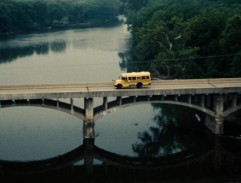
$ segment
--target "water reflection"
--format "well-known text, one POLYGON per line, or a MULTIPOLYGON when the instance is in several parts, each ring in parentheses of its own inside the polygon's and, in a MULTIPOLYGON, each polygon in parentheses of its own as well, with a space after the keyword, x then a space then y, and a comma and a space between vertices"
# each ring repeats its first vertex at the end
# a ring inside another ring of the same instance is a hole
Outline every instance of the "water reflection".
MULTIPOLYGON (((133 147, 134 152, 138 154, 139 157, 150 157, 165 156, 176 153, 184 151, 191 148, 197 142, 198 138, 203 130, 201 130, 204 124, 200 124, 197 120, 194 115, 189 115, 197 113, 197 111, 188 112, 190 110, 185 110, 186 112, 183 111, 183 108, 176 106, 156 104, 153 104, 153 106, 157 112, 153 119, 157 126, 152 126, 146 131, 138 133, 139 143, 134 144, 133 147)), ((198 115, 202 115, 201 113, 198 115)))
MULTIPOLYGON (((204 151, 199 147, 197 151, 189 151, 188 153, 178 154, 162 158, 155 158, 151 159, 127 157, 111 153, 100 148, 94 145, 94 139, 84 139, 83 145, 63 155, 53 158, 41 161, 22 163, 24 162, 18 162, 0 161, 1 169, 1 177, 10 180, 20 181, 23 180, 39 182, 46 181, 60 180, 68 182, 73 181, 90 181, 94 182, 111 181, 117 182, 124 181, 159 181, 166 182, 173 181, 180 182, 184 181, 199 182, 202 180, 206 182, 214 182, 240 181, 240 169, 241 158, 240 154, 233 154, 230 148, 230 143, 234 144, 234 141, 229 139, 213 138, 215 142, 204 151), (98 161, 98 163, 93 162, 98 161)), ((236 146, 239 150, 241 147, 240 141, 236 140, 236 146)), ((207 139, 207 136, 202 137, 207 139)))
POLYGON ((35 54, 40 55, 45 55, 49 54, 49 50, 50 51, 57 53, 61 53, 65 51, 67 46, 66 44, 68 44, 63 40, 57 40, 59 41, 55 41, 48 43, 49 42, 39 44, 21 47, 16 47, 0 49, 0 64, 3 63, 10 62, 14 61, 19 58, 31 56, 35 54))
POLYGON ((104 149, 117 153, 130 156, 139 157, 162 157, 184 151, 194 146, 202 135, 202 127, 204 127, 204 120, 203 114, 198 111, 189 109, 183 110, 183 107, 179 106, 163 104, 145 104, 141 105, 124 108, 109 114, 103 118, 96 121, 95 130, 97 135, 96 144, 104 149), (200 121, 195 117, 198 116, 203 121, 200 121))
POLYGON ((103 50, 122 51, 123 47, 126 50, 128 46, 129 33, 127 31, 125 26, 119 25, 125 29, 121 29, 118 27, 113 27, 90 29, 85 29, 64 31, 40 34, 20 35, 13 38, 11 36, 8 40, 7 38, 0 40, 0 64, 2 63, 15 61, 19 58, 30 57, 35 54, 40 55, 47 55, 50 51, 54 53, 64 53, 68 47, 72 47, 76 50, 89 48, 99 50, 103 50), (104 40, 107 39, 106 35, 108 35, 108 41, 104 40))
POLYGON ((49 43, 42 43, 40 44, 34 45, 22 47, 18 47, 6 48, 0 49, 0 63, 5 63, 15 61, 16 59, 25 57, 30 56, 34 54, 41 55, 46 55, 49 53, 49 49, 50 49, 49 43))
POLYGON ((3 84, 22 84, 55 83, 91 82, 110 81, 118 76, 122 70, 118 66, 120 58, 117 54, 123 52, 128 48, 129 33, 126 25, 121 24, 113 27, 80 29, 69 30, 45 33, 22 35, 18 35, 0 40, 0 68, 2 75, 0 82, 3 84))
POLYGON ((50 43, 50 47, 52 51, 57 53, 60 52, 60 53, 65 51, 67 46, 65 41, 63 40, 58 40, 50 43))
MULTIPOLYGON (((223 178, 234 181, 240 180, 240 176, 241 150, 241 143, 239 139, 232 139, 223 137, 219 137, 211 133, 202 123, 203 116, 194 112, 194 114, 200 115, 201 121, 197 120, 195 115, 193 115, 189 112, 182 112, 181 107, 164 104, 153 104, 154 112, 153 111, 152 121, 148 121, 149 116, 142 120, 143 116, 139 115, 139 119, 134 121, 132 116, 137 114, 130 110, 124 111, 121 110, 117 113, 110 113, 114 115, 121 115, 123 120, 115 118, 108 122, 107 116, 101 121, 96 121, 95 129, 98 133, 97 138, 86 138, 81 141, 79 138, 73 142, 61 139, 66 138, 66 134, 58 137, 55 142, 60 140, 64 144, 66 153, 59 154, 54 157, 46 158, 42 160, 20 161, 13 161, 10 159, 0 160, 0 164, 1 178, 17 181, 20 178, 26 181, 42 181, 45 176, 44 182, 53 180, 72 181, 76 179, 80 181, 140 181, 166 181, 175 179, 188 180, 204 179, 208 181, 218 180, 223 178), (122 148, 132 150, 132 154, 126 155, 122 148), (65 147, 71 143, 82 144, 74 146, 75 148, 65 147), (113 152, 113 145, 116 146, 118 152, 113 152), (102 128, 105 122, 108 129, 102 128)), ((85 134, 81 132, 80 127, 74 130, 67 119, 63 119, 51 127, 48 120, 46 124, 46 129, 41 129, 39 125, 45 121, 33 123, 39 127, 35 128, 27 122, 24 124, 31 136, 35 140, 33 143, 43 150, 46 150, 44 143, 48 143, 53 139, 49 135, 57 132, 72 134, 75 130, 77 136, 85 134), (42 136, 47 138, 43 144, 40 139, 36 140, 35 136, 42 136)), ((22 133, 27 132, 23 130, 13 130, 13 127, 18 126, 16 120, 16 124, 12 123, 7 130, 6 126, 9 124, 3 124, 6 133, 1 132, 2 137, 11 136, 18 131, 22 133)), ((148 107, 145 105, 139 105, 139 112, 145 111, 148 107)), ((85 126, 87 124, 78 122, 78 127, 80 124, 85 126)), ((57 148, 56 142, 51 147, 57 148)), ((14 146, 13 141, 8 144, 14 146)), ((18 145, 25 145, 22 141, 18 145)), ((46 115, 41 117, 46 120, 46 115)), ((20 138, 25 134, 19 134, 20 138)), ((19 118, 24 118, 24 116, 19 116, 19 118)), ((32 116, 36 116, 33 112, 32 116)))

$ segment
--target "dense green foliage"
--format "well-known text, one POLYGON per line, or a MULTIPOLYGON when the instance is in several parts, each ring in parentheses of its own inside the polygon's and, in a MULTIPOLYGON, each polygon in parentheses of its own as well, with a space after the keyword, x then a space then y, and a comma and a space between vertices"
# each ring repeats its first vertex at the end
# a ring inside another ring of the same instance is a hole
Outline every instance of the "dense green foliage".
POLYGON ((90 24, 105 23, 114 19, 118 14, 118 0, 111 0, 113 1, 104 0, 98 1, 100 0, 0 0, 0 33, 5 33, 23 31, 36 30, 41 28, 52 27, 57 27, 76 26, 84 24, 90 24))
POLYGON ((241 4, 240 0, 148 0, 143 0, 140 7, 134 5, 135 1, 129 0, 121 0, 126 8, 128 16, 128 24, 132 35, 133 41, 131 56, 129 63, 129 70, 138 70, 149 69, 155 74, 163 76, 179 78, 196 78, 219 77, 240 77, 241 75, 241 4))

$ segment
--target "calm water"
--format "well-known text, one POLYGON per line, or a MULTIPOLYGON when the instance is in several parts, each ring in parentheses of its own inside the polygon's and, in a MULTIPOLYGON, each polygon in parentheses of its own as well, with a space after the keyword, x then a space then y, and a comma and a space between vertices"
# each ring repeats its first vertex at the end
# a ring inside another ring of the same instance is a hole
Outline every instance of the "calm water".
MULTIPOLYGON (((94 82, 105 81, 111 81, 116 78, 122 71, 119 65, 120 59, 118 55, 128 49, 129 34, 126 26, 122 24, 118 26, 103 28, 80 29, 54 32, 14 36, 0 41, 0 71, 1 75, 0 80, 1 85, 18 84, 64 83, 94 82)), ((69 151, 82 144, 83 137, 82 128, 82 121, 66 114, 60 112, 42 108, 22 107, 14 107, 16 108, 0 109, 1 118, 0 129, 1 133, 0 148, 5 150, 0 152, 0 159, 27 161, 47 158, 62 154, 69 151)), ((83 105, 81 100, 75 100, 79 105, 83 105)))
MULTIPOLYGON (((120 73, 126 71, 126 68, 121 68, 120 65, 121 58, 118 56, 127 51, 130 40, 130 35, 125 24, 121 24, 113 27, 67 30, 63 31, 12 36, 0 40, 0 71, 1 75, 0 80, 0 85, 19 84, 64 83, 94 82, 109 81, 118 77, 120 73)), ((185 151, 207 141, 199 138, 207 138, 203 133, 203 128, 204 116, 199 112, 181 107, 157 104, 144 104, 120 109, 102 118, 95 122, 95 135, 96 133, 95 145, 104 150, 115 154, 126 155, 133 157, 163 157, 185 151)), ((35 107, 16 107, 12 108, 5 108, 0 110, 0 160, 21 161, 27 162, 34 160, 41 160, 58 156, 73 150, 83 144, 83 122, 71 116, 61 112, 43 108, 35 107)), ((75 104, 81 106, 84 102, 80 99, 75 99, 75 104)), ((96 98, 95 105, 98 105, 102 101, 96 98)), ((82 160, 79 164, 83 164, 82 160)))

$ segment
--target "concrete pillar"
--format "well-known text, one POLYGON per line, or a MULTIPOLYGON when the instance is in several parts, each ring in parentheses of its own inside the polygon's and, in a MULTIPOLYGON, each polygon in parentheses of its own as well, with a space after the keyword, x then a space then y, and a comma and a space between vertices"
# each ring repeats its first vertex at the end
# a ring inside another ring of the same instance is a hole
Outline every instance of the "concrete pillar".
POLYGON ((201 104, 200 102, 201 107, 205 108, 205 95, 201 95, 201 104))
POLYGON ((95 138, 94 127, 94 111, 93 98, 85 98, 84 100, 85 116, 84 124, 83 128, 83 132, 84 138, 95 138))
POLYGON ((57 99, 56 103, 57 101, 57 108, 59 108, 59 99, 57 99))
POLYGON ((136 96, 133 96, 133 101, 135 104, 136 100, 136 96))
POLYGON ((118 95, 117 100, 118 105, 122 105, 122 98, 123 97, 119 96, 118 95))
POLYGON ((83 127, 83 133, 84 139, 93 139, 95 138, 94 123, 95 122, 85 121, 84 120, 83 127))
POLYGON ((109 109, 108 108, 108 98, 107 97, 103 97, 103 105, 105 110, 109 109))
POLYGON ((71 111, 72 114, 74 111, 74 105, 73 98, 70 98, 71 111))
POLYGON ((234 111, 237 106, 237 93, 235 93, 234 95, 233 93, 232 100, 232 109, 233 107, 234 111))
POLYGON ((161 96, 161 101, 164 101, 166 96, 161 95, 163 96, 161 96))
POLYGON ((151 97, 152 96, 147 96, 147 100, 150 101, 151 97))
POLYGON ((224 123, 223 125, 224 119, 223 115, 224 105, 224 99, 223 95, 217 95, 214 97, 214 101, 215 115, 215 120, 216 124, 215 131, 216 134, 223 134, 223 127, 224 123))
POLYGON ((84 101, 85 115, 85 120, 88 121, 93 122, 94 118, 94 113, 93 102, 93 98, 85 98, 84 101))
POLYGON ((191 104, 192 102, 192 95, 188 95, 188 103, 191 104))
POLYGON ((212 102, 212 96, 211 95, 207 95, 207 103, 206 107, 210 109, 213 109, 212 102))

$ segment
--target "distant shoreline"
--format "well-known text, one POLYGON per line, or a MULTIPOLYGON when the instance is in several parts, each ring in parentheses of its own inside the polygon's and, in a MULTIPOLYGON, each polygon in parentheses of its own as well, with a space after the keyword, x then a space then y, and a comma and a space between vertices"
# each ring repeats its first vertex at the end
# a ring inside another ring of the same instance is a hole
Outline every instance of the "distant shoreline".
POLYGON ((16 35, 21 34, 26 34, 35 33, 44 32, 55 31, 71 29, 83 29, 87 28, 102 27, 106 27, 110 26, 117 25, 123 22, 121 18, 120 20, 118 17, 104 22, 87 22, 75 24, 73 24, 65 26, 46 27, 42 27, 34 30, 24 31, 9 32, 1 33, 0 31, 0 38, 6 36, 16 35))

